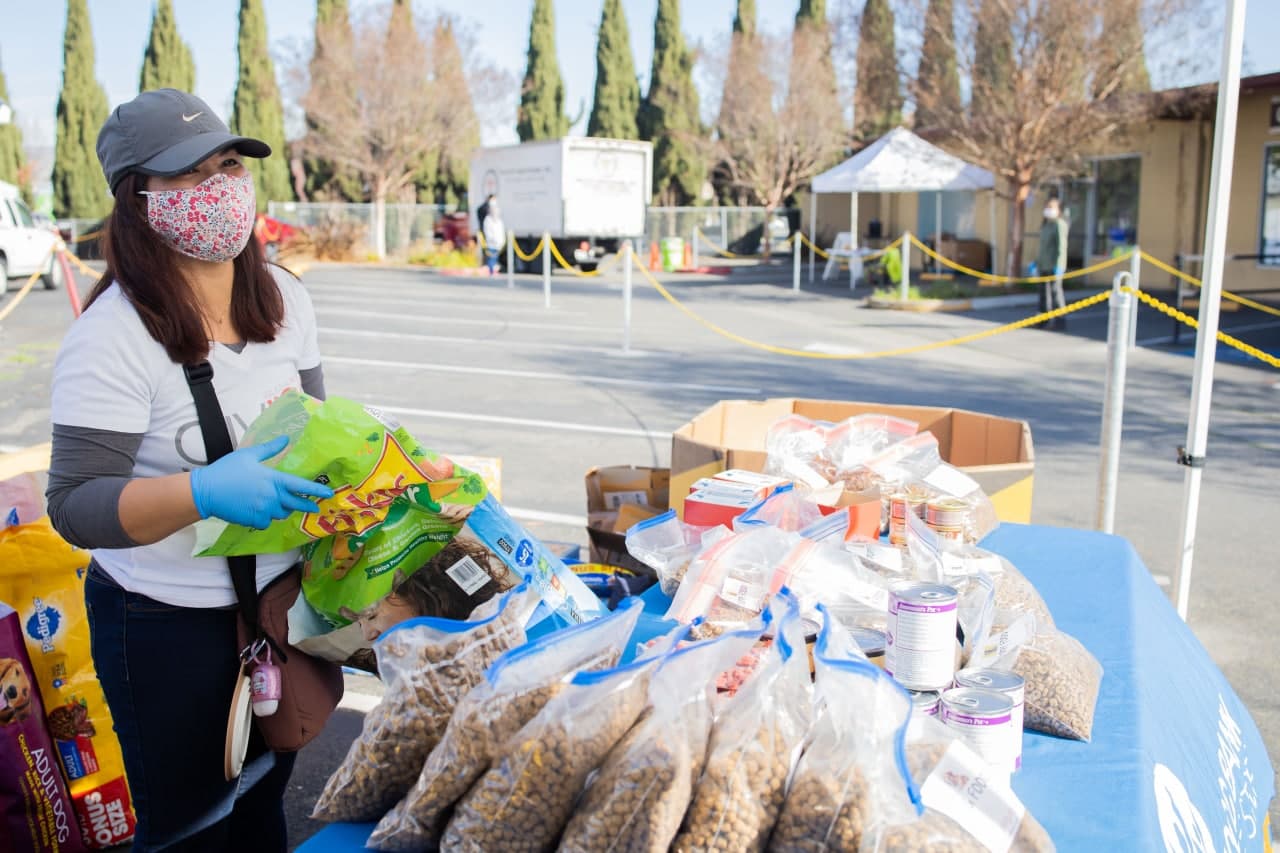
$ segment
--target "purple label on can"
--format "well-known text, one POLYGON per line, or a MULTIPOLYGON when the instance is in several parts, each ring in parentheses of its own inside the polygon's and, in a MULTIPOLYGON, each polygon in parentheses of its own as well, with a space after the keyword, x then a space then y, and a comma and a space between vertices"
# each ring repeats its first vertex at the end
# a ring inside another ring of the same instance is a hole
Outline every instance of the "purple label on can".
POLYGON ((900 610, 916 613, 943 613, 957 610, 957 602, 953 601, 949 603, 936 605, 928 604, 919 604, 908 602, 894 600, 891 612, 896 614, 900 610))
POLYGON ((1008 714, 986 717, 968 715, 948 710, 944 712, 944 716, 947 721, 954 721, 967 726, 983 727, 1006 725, 1012 722, 1012 716, 1008 714))

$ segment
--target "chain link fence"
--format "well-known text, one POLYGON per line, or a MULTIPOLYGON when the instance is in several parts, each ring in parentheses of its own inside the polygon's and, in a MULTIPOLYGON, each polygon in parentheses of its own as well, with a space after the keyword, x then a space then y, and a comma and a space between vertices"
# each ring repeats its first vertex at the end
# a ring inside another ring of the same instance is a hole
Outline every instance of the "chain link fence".
MULTIPOLYGON (((281 202, 271 201, 266 215, 307 233, 312 241, 327 240, 336 244, 330 254, 342 254, 342 245, 348 245, 349 260, 389 259, 402 260, 430 249, 437 236, 446 239, 460 239, 456 224, 445 225, 450 216, 458 212, 456 206, 388 203, 384 205, 384 220, 379 228, 377 206, 371 203, 281 202)), ((469 228, 464 228, 460 236, 469 238, 469 228)))
MULTIPOLYGON (((718 248, 742 256, 762 253, 765 230, 766 209, 762 207, 650 207, 647 212, 645 242, 658 242, 667 237, 676 237, 692 242, 696 229, 700 252, 711 254, 718 248)), ((770 240, 775 243, 786 240, 799 225, 800 211, 794 208, 778 208, 773 211, 770 226, 770 240)))

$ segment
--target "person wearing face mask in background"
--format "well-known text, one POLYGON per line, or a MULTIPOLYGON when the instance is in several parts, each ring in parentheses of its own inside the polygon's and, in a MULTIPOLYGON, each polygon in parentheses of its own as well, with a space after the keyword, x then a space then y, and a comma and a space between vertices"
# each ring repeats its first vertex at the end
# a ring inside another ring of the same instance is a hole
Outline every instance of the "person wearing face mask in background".
MULTIPOLYGON (((1061 206, 1057 197, 1049 197, 1043 212, 1044 220, 1040 232, 1037 268, 1039 275, 1054 275, 1054 281, 1042 283, 1040 306, 1042 312, 1066 306, 1063 279, 1067 257, 1069 223, 1062 215, 1061 206)), ((1066 316, 1047 321, 1047 329, 1066 329, 1066 316)))
POLYGON ((506 235, 504 223, 502 219, 499 204, 496 198, 490 196, 487 202, 486 214, 483 220, 482 229, 485 245, 485 262, 490 276, 495 275, 497 271, 499 254, 506 241, 506 235))
MULTIPOLYGON (((93 657, 116 727, 138 816, 135 851, 282 851, 287 850, 283 798, 295 756, 269 752, 255 730, 241 778, 227 783, 223 766, 227 716, 238 671, 235 595, 225 558, 193 558, 194 523, 209 516, 259 529, 296 511, 316 511, 313 499, 331 497, 328 487, 276 471, 263 463, 286 447, 283 438, 255 447, 243 447, 209 465, 185 366, 207 360, 213 369, 213 384, 234 441, 271 400, 293 387, 323 399, 324 389, 314 312, 306 291, 292 275, 267 263, 252 233, 256 210, 253 180, 243 159, 272 153, 263 141, 233 135, 203 100, 165 88, 141 94, 113 111, 100 132, 96 150, 116 203, 105 225, 106 269, 57 354, 52 391, 52 460, 48 486, 49 518, 71 544, 93 551, 85 589, 93 657)), ((295 566, 297 553, 259 555, 256 580, 260 589, 295 566)))

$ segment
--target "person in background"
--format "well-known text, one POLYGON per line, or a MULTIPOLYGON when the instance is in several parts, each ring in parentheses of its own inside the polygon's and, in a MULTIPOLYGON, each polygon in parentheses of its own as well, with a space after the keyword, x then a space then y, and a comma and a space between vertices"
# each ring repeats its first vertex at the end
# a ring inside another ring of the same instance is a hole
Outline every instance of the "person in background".
POLYGON ((485 260, 490 276, 496 275, 499 254, 506 241, 505 227, 501 217, 498 201, 491 195, 485 203, 486 215, 483 220, 481 227, 484 243, 485 260))
MULTIPOLYGON (((1038 274, 1043 276, 1054 275, 1054 280, 1042 284, 1040 307, 1041 311, 1047 311, 1066 306, 1063 284, 1067 256, 1069 229, 1069 222, 1062 214, 1061 204, 1057 197, 1049 197, 1043 212, 1044 219, 1040 233, 1037 261, 1038 274)), ((1046 324, 1049 329, 1066 329, 1066 317, 1057 317, 1046 324)))
MULTIPOLYGON (((272 149, 260 140, 233 135, 205 102, 183 91, 148 90, 115 109, 98 134, 97 154, 115 202, 105 225, 105 271, 61 344, 52 379, 52 454, 47 495, 50 522, 67 541, 93 554, 84 585, 92 656, 114 722, 138 819, 132 851, 283 853, 288 849, 283 801, 296 755, 271 752, 255 727, 242 776, 232 783, 224 778, 225 731, 239 664, 236 599, 226 559, 193 557, 196 521, 209 517, 260 529, 295 512, 317 512, 313 498, 332 497, 329 487, 277 471, 264 463, 285 449, 286 438, 236 450, 209 465, 185 366, 206 362, 234 441, 272 399, 293 388, 323 399, 325 392, 313 305, 299 279, 267 261, 254 238, 255 189, 245 158, 266 158, 272 149)), ((296 551, 257 558, 259 590, 290 570, 300 558, 296 551)))

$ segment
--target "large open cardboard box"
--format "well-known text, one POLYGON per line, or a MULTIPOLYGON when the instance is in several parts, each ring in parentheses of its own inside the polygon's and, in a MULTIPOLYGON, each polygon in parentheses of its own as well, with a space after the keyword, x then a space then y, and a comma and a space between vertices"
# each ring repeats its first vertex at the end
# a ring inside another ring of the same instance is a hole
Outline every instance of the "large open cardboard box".
POLYGON ((622 567, 645 574, 652 574, 653 570, 631 557, 626 548, 625 529, 636 520, 663 512, 669 507, 670 469, 628 465, 592 468, 585 474, 588 514, 588 532, 591 562, 622 567))
POLYGON ((912 420, 937 437, 942 458, 976 479, 992 501, 1001 520, 1030 523, 1032 503, 1034 456, 1030 426, 1022 421, 957 409, 787 398, 758 401, 728 400, 719 402, 673 432, 671 460, 671 503, 679 512, 690 483, 732 467, 761 472, 766 461, 765 440, 769 427, 782 417, 795 413, 817 420, 837 422, 858 414, 883 413, 912 420))

